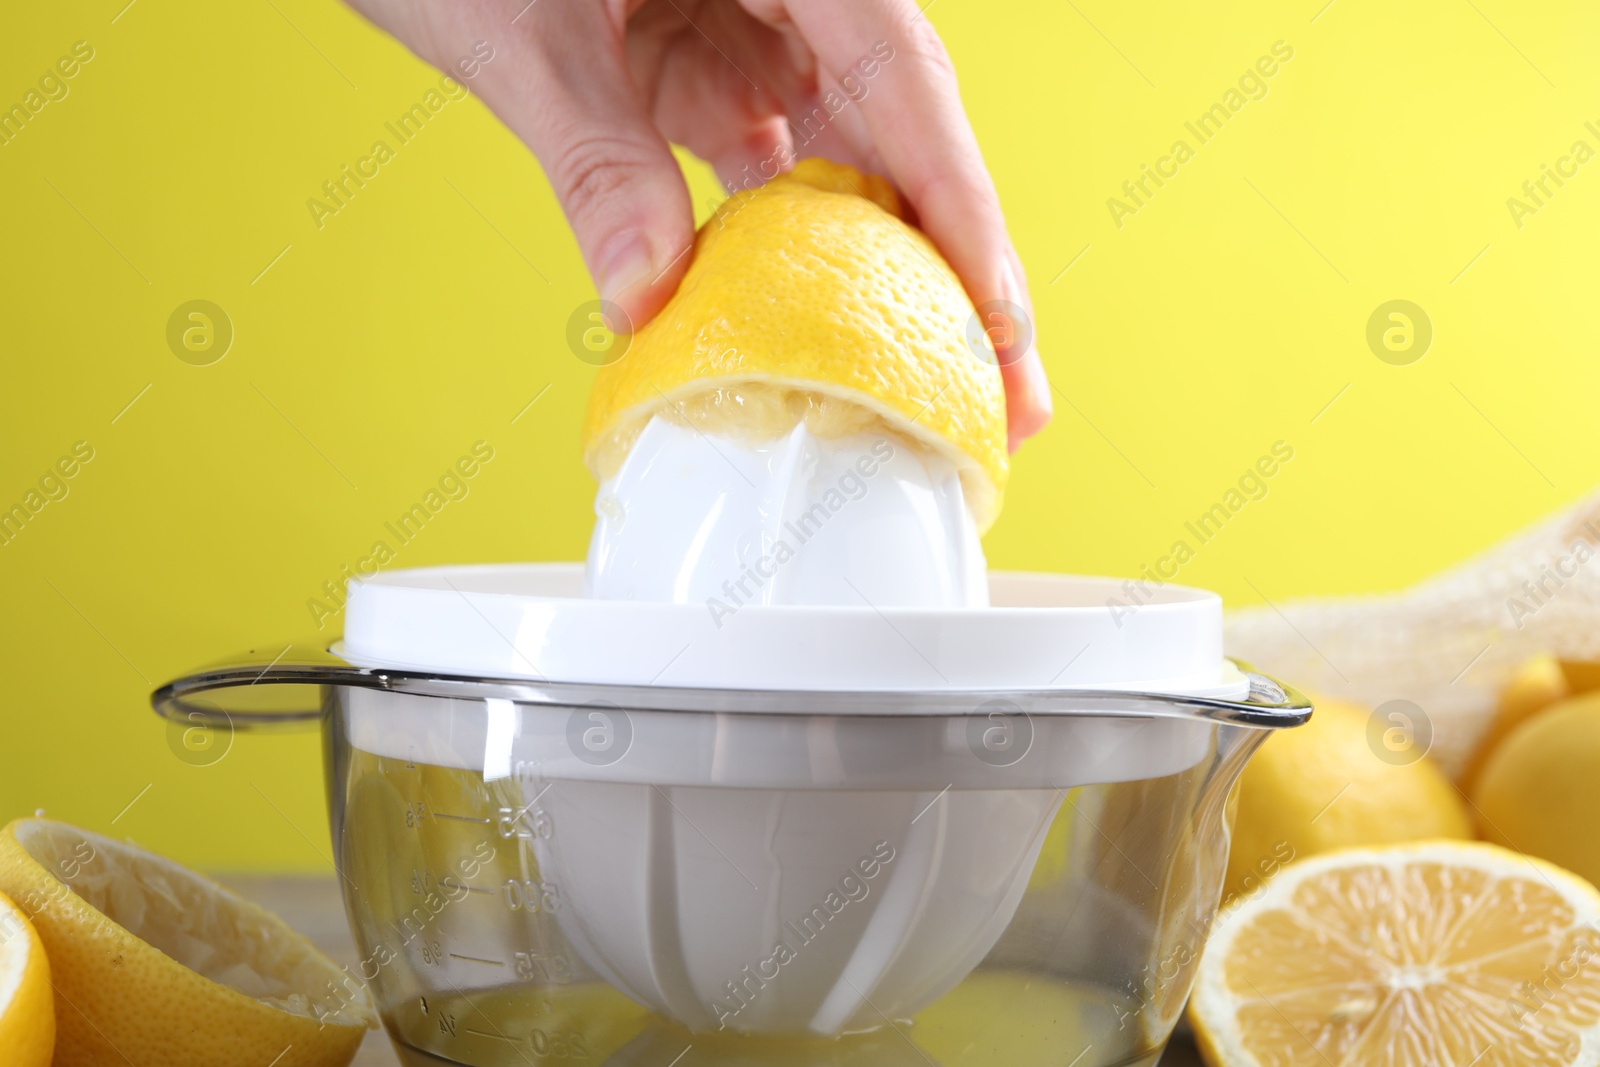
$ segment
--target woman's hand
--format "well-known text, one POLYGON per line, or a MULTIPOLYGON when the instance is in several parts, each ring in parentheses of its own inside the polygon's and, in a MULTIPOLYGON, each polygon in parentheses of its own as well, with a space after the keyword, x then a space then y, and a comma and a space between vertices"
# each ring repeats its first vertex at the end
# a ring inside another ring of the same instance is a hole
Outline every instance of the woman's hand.
POLYGON ((910 0, 353 0, 351 4, 431 63, 460 78, 472 69, 471 87, 537 156, 558 195, 602 296, 620 305, 636 326, 647 322, 671 296, 686 268, 694 231, 689 193, 668 144, 677 142, 712 164, 721 180, 732 188, 754 187, 800 158, 819 155, 889 177, 903 191, 920 225, 957 271, 999 347, 1012 447, 1044 426, 1052 414, 1049 387, 1033 343, 1031 299, 992 184, 961 103, 953 68, 936 31, 910 0), (462 64, 482 55, 486 42, 493 61, 462 64))

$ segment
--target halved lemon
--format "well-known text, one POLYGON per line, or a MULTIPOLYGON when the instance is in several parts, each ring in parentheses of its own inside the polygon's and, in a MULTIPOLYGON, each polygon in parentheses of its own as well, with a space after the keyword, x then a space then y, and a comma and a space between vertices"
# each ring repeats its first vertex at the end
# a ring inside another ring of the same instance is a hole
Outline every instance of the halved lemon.
POLYGON ((1201 962, 1188 1013, 1205 1061, 1213 1067, 1549 1067, 1600 1064, 1600 892, 1570 872, 1489 844, 1438 841, 1330 853, 1293 863, 1220 915, 1201 962))
POLYGON ((905 220, 907 212, 892 185, 846 166, 813 157, 758 189, 736 192, 700 228, 686 276, 659 315, 633 335, 624 357, 601 368, 596 377, 583 430, 584 460, 599 481, 614 475, 645 425, 657 414, 700 431, 754 441, 772 440, 802 422, 825 439, 880 426, 952 462, 980 532, 988 528, 1000 510, 1008 469, 1004 389, 993 349, 995 340, 1032 327, 986 305, 982 321, 957 276, 928 238, 905 220))
POLYGON ((254 1064, 277 1067, 342 1067, 350 1062, 374 1019, 366 989, 276 917, 186 868, 130 845, 49 820, 21 819, 0 830, 0 888, 26 912, 48 957, 55 995, 56 1037, 54 1067, 131 1063, 223 1067, 254 1064))
POLYGON ((55 1020, 49 968, 42 944, 25 914, 4 896, 0 896, 0 1049, 6 1052, 5 1063, 13 1067, 49 1067, 55 1042, 55 1020))

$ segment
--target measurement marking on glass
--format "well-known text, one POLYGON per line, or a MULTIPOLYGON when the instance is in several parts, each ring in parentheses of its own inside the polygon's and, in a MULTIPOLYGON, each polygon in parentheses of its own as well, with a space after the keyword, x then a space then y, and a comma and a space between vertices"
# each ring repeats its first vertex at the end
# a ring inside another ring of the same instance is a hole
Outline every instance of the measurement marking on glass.
POLYGON ((472 823, 488 825, 492 821, 488 818, 474 817, 440 812, 434 811, 434 817, 472 823))
POLYGON ((494 891, 488 888, 476 887, 459 882, 455 882, 447 878, 441 879, 439 884, 448 889, 462 889, 468 892, 471 892, 488 895, 493 895, 494 891))
POLYGON ((535 795, 528 803, 518 810, 516 814, 513 818, 513 822, 519 819, 531 809, 546 792, 555 784, 553 782, 548 784, 535 795))
POLYGON ((447 954, 452 958, 459 960, 501 967, 506 966, 503 961, 458 954, 452 952, 447 954))

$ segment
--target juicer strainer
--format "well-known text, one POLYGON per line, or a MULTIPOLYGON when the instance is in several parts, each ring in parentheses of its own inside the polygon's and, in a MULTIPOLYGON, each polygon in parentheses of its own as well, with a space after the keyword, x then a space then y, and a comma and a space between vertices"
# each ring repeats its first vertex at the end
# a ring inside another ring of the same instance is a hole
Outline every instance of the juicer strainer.
POLYGON ((1000 1027, 1014 1064, 1057 1062, 1029 1043, 1053 1026, 1075 1028, 1102 1049, 1082 1064, 1131 1063, 1165 1044, 1218 897, 1226 856, 1225 798, 1264 729, 1303 723, 1311 708, 1297 693, 1221 657, 1219 600, 1173 586, 1132 614, 1107 609, 1119 586, 1106 580, 992 575, 990 609, 750 608, 718 626, 699 606, 590 601, 576 597, 577 567, 524 566, 397 572, 352 588, 344 643, 333 653, 202 671, 161 688, 152 699, 162 715, 203 729, 314 717, 323 723, 334 850, 368 981, 397 1045, 417 1062, 542 1062, 559 1046, 576 1063, 640 1063, 640 1042, 684 1040, 708 1063, 775 1062, 779 1049, 810 1048, 806 1062, 847 1062, 866 1034, 895 1027, 923 1058, 955 1067, 975 1029, 1000 1027), (991 1000, 986 1023, 972 1009, 991 1000))

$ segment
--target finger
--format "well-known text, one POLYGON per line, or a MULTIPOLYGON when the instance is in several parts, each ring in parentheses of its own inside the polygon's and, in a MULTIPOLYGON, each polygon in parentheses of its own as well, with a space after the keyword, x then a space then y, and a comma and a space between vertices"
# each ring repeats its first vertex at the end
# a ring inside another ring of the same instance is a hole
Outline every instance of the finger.
POLYGON ((1023 343, 1011 345, 1001 360, 1001 372, 1007 400, 1008 449, 1014 453, 1023 441, 1044 429, 1053 416, 1053 401, 1049 381, 1033 336, 1036 322, 1030 291, 1019 255, 1007 240, 1008 289, 1019 296, 1024 322, 1012 327, 1026 329, 1029 335, 1023 343))
POLYGON ((842 97, 825 98, 824 92, 814 91, 790 103, 788 126, 792 135, 795 158, 821 158, 850 165, 866 173, 887 175, 887 165, 879 155, 858 108, 847 106, 840 108, 838 102, 842 97), (830 111, 830 103, 837 111, 830 111))
POLYGON ((1042 428, 1052 415, 1049 388, 1034 338, 1031 304, 1020 264, 1008 235, 998 197, 965 114, 949 57, 935 31, 911 0, 816 0, 786 5, 790 18, 818 55, 821 87, 858 88, 850 95, 889 174, 905 194, 923 228, 961 278, 980 315, 994 308, 1017 318, 997 352, 1006 389, 1008 430, 1014 444, 1042 428))
POLYGON ((793 165, 792 140, 786 119, 785 100, 812 84, 811 58, 795 51, 796 35, 766 25, 734 3, 690 7, 673 3, 646 4, 629 24, 630 59, 635 78, 643 88, 657 126, 671 142, 681 144, 712 164, 723 184, 731 189, 755 188, 793 165), (657 41, 655 50, 643 43, 657 41))
POLYGON ((742 132, 742 136, 724 141, 721 147, 699 154, 711 163, 720 181, 729 192, 756 188, 793 166, 794 156, 786 120, 781 117, 775 117, 742 132))
POLYGON ((669 298, 686 270, 693 238, 692 211, 687 187, 667 142, 654 125, 629 71, 621 24, 613 23, 605 5, 594 3, 545 3, 526 8, 510 47, 512 61, 486 65, 477 87, 484 100, 537 156, 561 204, 602 297, 620 305, 635 329, 647 322, 669 298))
POLYGON ((752 188, 775 176, 792 160, 789 135, 780 100, 757 83, 746 80, 738 65, 705 38, 697 34, 677 36, 662 57, 651 103, 654 120, 665 136, 710 163, 726 188, 752 188))
MULTIPOLYGON (((768 80, 772 91, 781 99, 793 159, 817 157, 848 164, 868 173, 884 174, 887 168, 875 150, 870 133, 857 109, 831 109, 826 105, 845 98, 835 92, 833 101, 825 102, 819 87, 819 73, 816 56, 790 18, 783 0, 739 0, 741 8, 774 33, 782 47, 768 54, 769 68, 779 75, 768 80)), ((829 90, 838 88, 830 81, 829 90)))

